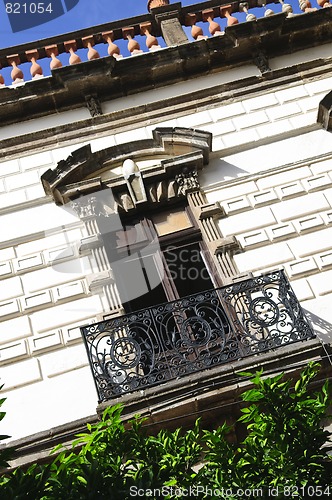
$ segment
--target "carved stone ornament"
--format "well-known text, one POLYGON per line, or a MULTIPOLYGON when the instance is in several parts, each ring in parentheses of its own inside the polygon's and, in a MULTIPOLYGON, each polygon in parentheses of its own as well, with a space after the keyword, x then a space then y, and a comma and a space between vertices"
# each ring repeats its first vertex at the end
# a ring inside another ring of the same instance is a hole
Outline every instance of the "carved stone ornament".
POLYGON ((264 53, 260 51, 260 52, 257 53, 253 60, 254 60, 254 62, 262 74, 268 72, 272 70, 270 69, 268 59, 264 53))
MULTIPOLYGON (((90 196, 92 192, 96 192, 111 188, 116 200, 123 191, 121 183, 129 189, 126 185, 128 181, 132 192, 134 204, 145 202, 151 185, 155 185, 157 190, 161 181, 171 182, 170 191, 166 193, 163 185, 159 190, 158 194, 159 200, 184 193, 189 189, 198 189, 197 179, 187 172, 192 171, 199 171, 209 163, 209 157, 212 147, 212 133, 179 127, 167 127, 154 129, 152 139, 147 139, 135 141, 93 152, 90 144, 73 151, 67 159, 60 161, 55 169, 46 171, 42 176, 41 180, 46 194, 52 197, 57 205, 64 205, 81 196, 90 196), (135 170, 130 169, 119 177, 113 171, 112 165, 117 166, 123 162, 124 158, 131 159, 130 166, 140 157, 152 158, 157 155, 165 157, 158 168, 154 166, 149 173, 146 169, 140 174, 139 169, 135 170), (100 174, 110 168, 110 175, 108 180, 100 174), (174 174, 182 172, 177 182, 174 178, 174 174), (181 184, 181 189, 178 194, 178 188, 181 184), (179 155, 179 146, 182 153, 179 155)), ((109 202, 104 195, 107 205, 114 206, 109 202)))
POLYGON ((187 172, 183 171, 183 172, 175 176, 175 180, 179 187, 179 194, 181 194, 185 195, 187 192, 197 190, 200 188, 198 179, 198 175, 196 170, 195 170, 187 172))
POLYGON ((86 96, 86 104, 89 111, 92 117, 94 117, 102 115, 102 111, 101 104, 97 96, 93 95, 94 96, 86 96))
POLYGON ((97 217, 103 216, 108 217, 114 214, 116 212, 112 208, 100 200, 98 196, 91 196, 88 198, 84 196, 81 201, 79 198, 71 202, 71 208, 74 210, 78 217, 84 219, 84 218, 97 217))

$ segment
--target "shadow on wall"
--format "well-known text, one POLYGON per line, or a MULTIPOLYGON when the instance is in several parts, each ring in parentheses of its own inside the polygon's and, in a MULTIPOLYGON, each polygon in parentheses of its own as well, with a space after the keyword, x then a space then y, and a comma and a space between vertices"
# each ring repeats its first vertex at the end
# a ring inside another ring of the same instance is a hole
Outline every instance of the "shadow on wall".
POLYGON ((319 340, 326 344, 332 344, 332 324, 322 318, 302 307, 306 317, 307 317, 311 324, 319 340))
POLYGON ((216 159, 211 159, 209 164, 203 171, 200 175, 200 179, 201 185, 205 188, 209 187, 214 184, 229 180, 235 179, 242 176, 246 175, 250 172, 225 161, 219 158, 214 158, 216 159))

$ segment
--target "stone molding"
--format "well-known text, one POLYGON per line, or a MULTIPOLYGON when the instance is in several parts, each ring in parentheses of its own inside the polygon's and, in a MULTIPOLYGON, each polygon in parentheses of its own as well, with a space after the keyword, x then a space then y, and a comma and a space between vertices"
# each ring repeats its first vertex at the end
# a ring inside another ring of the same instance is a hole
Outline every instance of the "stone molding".
MULTIPOLYGON (((238 65, 253 64, 253 54, 257 54, 257 46, 266 59, 320 45, 323 38, 325 43, 332 40, 331 20, 332 16, 332 9, 322 9, 309 14, 289 18, 283 13, 260 19, 260 22, 242 23, 226 28, 225 35, 187 43, 178 36, 179 30, 183 31, 180 23, 176 17, 165 19, 161 23, 171 23, 170 34, 175 27, 174 40, 170 39, 171 46, 166 50, 143 54, 138 58, 126 58, 117 62, 114 57, 105 57, 75 65, 57 68, 50 78, 38 79, 15 89, 15 100, 12 99, 12 88, 3 88, 1 94, 1 121, 3 125, 60 112, 69 108, 86 106, 86 95, 90 94, 92 88, 98 88, 98 98, 103 102, 143 91, 155 90, 156 88, 203 75, 209 72, 223 71, 238 65)), ((274 72, 267 71, 267 62, 259 62, 264 74, 271 76, 274 72)), ((186 13, 187 9, 182 9, 182 15, 186 13)))
MULTIPOLYGON (((176 175, 184 175, 191 170, 200 170, 209 160, 209 156, 212 146, 212 134, 204 131, 177 127, 173 128, 158 128, 153 131, 153 138, 116 146, 92 153, 90 144, 75 151, 65 160, 60 161, 54 170, 49 169, 42 175, 41 180, 46 194, 52 197, 57 204, 62 205, 74 199, 79 195, 87 195, 107 187, 111 187, 115 194, 121 190, 121 186, 126 186, 128 191, 127 183, 123 176, 118 176, 106 183, 102 183, 99 172, 107 165, 112 164, 117 167, 127 158, 138 159, 142 156, 161 154, 172 157, 161 162, 161 167, 155 167, 143 172, 142 175, 147 186, 159 180, 171 179, 175 180, 176 175), (92 177, 95 173, 97 177, 92 177)), ((91 209, 91 216, 96 209, 91 209)))
MULTIPOLYGON (((70 141, 80 143, 83 133, 86 140, 93 140, 97 134, 109 133, 110 128, 115 134, 127 131, 134 127, 156 125, 167 116, 171 119, 179 117, 191 111, 195 112, 200 108, 206 107, 211 108, 220 102, 221 97, 224 104, 228 104, 244 96, 262 95, 273 88, 277 90, 284 88, 295 82, 304 82, 330 75, 332 71, 332 64, 327 60, 321 60, 318 68, 311 62, 298 63, 285 69, 274 70, 269 73, 269 78, 258 76, 246 77, 237 81, 206 88, 192 92, 188 101, 188 94, 179 95, 160 100, 160 101, 128 108, 60 126, 54 126, 36 133, 27 133, 0 141, 1 147, 0 158, 9 156, 18 157, 22 154, 26 154, 28 148, 49 147, 70 141)), ((267 142, 261 140, 256 145, 267 142)))

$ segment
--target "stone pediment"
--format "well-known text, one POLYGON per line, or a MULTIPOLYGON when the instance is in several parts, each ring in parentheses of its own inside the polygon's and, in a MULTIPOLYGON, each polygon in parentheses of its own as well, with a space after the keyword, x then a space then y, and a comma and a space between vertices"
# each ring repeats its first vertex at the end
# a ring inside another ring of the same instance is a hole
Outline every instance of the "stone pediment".
POLYGON ((123 144, 102 150, 93 153, 89 144, 76 150, 66 159, 60 161, 55 169, 46 171, 42 176, 41 180, 46 194, 52 196, 56 204, 63 205, 80 196, 92 193, 103 189, 110 188, 115 192, 120 191, 126 183, 121 168, 124 161, 129 159, 138 163, 145 161, 149 166, 143 170, 142 175, 145 182, 151 185, 156 181, 160 182, 176 178, 175 176, 191 170, 199 170, 208 162, 212 144, 212 134, 204 131, 177 127, 175 128, 156 128, 153 132, 153 138, 123 144))

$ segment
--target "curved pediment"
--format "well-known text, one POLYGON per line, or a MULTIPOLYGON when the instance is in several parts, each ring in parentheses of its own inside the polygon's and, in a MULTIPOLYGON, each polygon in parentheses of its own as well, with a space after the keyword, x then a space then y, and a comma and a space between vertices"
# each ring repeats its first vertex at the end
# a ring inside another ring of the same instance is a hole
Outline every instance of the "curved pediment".
POLYGON ((115 146, 92 153, 90 144, 82 147, 71 153, 68 158, 60 161, 55 169, 46 171, 41 178, 45 193, 52 196, 56 204, 64 204, 84 194, 88 194, 109 187, 116 188, 125 182, 121 172, 122 163, 127 159, 132 159, 139 165, 144 165, 143 172, 150 182, 155 178, 168 178, 179 173, 185 168, 194 168, 198 170, 208 163, 212 142, 212 134, 204 131, 177 127, 173 128, 155 128, 152 139, 136 141, 115 146))

